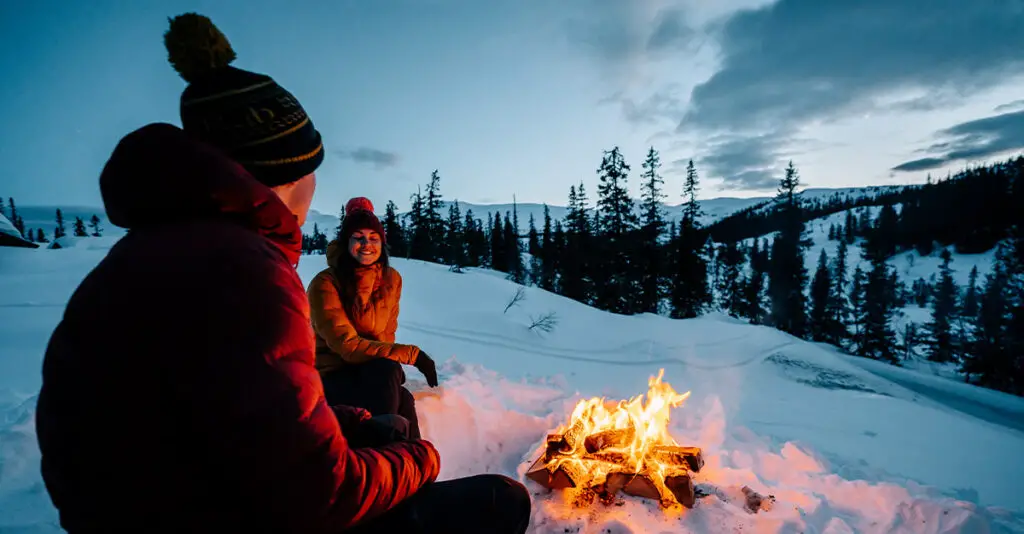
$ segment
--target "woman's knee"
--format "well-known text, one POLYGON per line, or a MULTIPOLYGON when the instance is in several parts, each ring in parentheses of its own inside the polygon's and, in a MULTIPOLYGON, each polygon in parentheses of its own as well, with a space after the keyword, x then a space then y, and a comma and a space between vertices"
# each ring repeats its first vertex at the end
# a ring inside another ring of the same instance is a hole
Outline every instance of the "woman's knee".
POLYGON ((391 383, 392 382, 399 384, 404 383, 405 376, 401 364, 385 358, 376 358, 362 364, 360 372, 361 378, 373 377, 373 380, 378 380, 391 383))

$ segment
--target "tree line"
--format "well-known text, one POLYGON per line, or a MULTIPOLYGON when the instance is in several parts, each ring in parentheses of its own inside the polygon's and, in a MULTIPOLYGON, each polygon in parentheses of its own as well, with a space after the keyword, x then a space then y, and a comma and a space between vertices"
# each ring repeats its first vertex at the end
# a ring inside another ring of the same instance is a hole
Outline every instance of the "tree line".
MULTIPOLYGON (((18 212, 17 205, 13 197, 9 197, 5 206, 4 200, 0 197, 0 215, 4 215, 25 240, 36 243, 43 244, 51 243, 51 248, 60 248, 55 241, 68 235, 66 222, 62 210, 58 208, 55 212, 55 223, 52 233, 53 243, 43 228, 27 228, 23 218, 18 212)), ((72 223, 72 232, 75 237, 102 237, 103 230, 100 218, 94 213, 88 223, 79 217, 75 217, 72 223)))
MULTIPOLYGON (((520 236, 517 204, 504 213, 488 212, 484 221, 470 210, 462 214, 457 199, 444 210, 438 170, 433 172, 428 183, 410 197, 411 210, 399 216, 395 202, 388 202, 383 222, 392 256, 448 264, 454 272, 470 266, 502 271, 514 282, 534 285, 600 309, 621 314, 652 313, 687 319, 715 310, 782 330, 800 338, 834 344, 853 354, 893 363, 921 350, 933 361, 956 363, 972 383, 1024 394, 1024 244, 1020 238, 1022 195, 1019 177, 1024 173, 1024 158, 959 173, 939 181, 863 197, 807 201, 799 196, 800 176, 792 161, 780 179, 777 194, 770 204, 742 211, 704 228, 701 223, 698 171, 690 160, 680 198, 683 204, 680 221, 668 221, 663 210, 664 191, 659 153, 652 147, 646 153, 638 177, 642 194, 637 202, 627 192, 631 168, 618 147, 603 152, 597 173, 596 201, 592 204, 584 182, 569 187, 567 212, 562 219, 553 219, 546 204, 541 222, 530 216, 527 233, 520 236), (928 255, 937 247, 968 254, 993 248, 999 249, 990 273, 981 286, 975 271, 970 288, 957 288, 949 273, 950 251, 943 250, 944 266, 936 280, 903 284, 887 260, 902 251, 915 250, 928 255), (845 211, 845 219, 829 227, 829 238, 837 243, 834 258, 822 250, 812 274, 804 264, 810 242, 806 223, 824 214, 845 211), (896 332, 897 311, 911 302, 931 308, 932 320, 918 333, 913 325, 896 332), (854 244, 860 249, 860 258, 849 256, 854 244)), ((307 251, 325 251, 328 236, 318 228, 306 239, 307 251)))

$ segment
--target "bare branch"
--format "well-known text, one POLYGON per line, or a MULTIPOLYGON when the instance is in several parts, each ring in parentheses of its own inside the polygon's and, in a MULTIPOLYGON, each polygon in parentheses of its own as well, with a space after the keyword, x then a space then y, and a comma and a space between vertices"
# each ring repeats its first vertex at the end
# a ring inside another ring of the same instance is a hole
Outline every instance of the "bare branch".
POLYGON ((531 317, 531 324, 528 330, 532 330, 536 329, 548 333, 552 332, 557 325, 559 321, 557 314, 554 312, 549 312, 538 317, 531 317))
POLYGON ((507 304, 503 312, 503 313, 507 313, 510 308, 516 305, 525 300, 525 287, 519 286, 509 302, 507 304))

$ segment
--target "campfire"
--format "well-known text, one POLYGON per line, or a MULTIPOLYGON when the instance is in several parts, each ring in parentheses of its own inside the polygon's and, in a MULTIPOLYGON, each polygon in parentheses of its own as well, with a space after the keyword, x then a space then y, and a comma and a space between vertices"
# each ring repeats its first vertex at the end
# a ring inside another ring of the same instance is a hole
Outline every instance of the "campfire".
POLYGON ((679 406, 689 397, 690 392, 680 394, 662 380, 664 369, 650 379, 646 401, 639 395, 627 401, 613 402, 598 397, 580 401, 575 407, 568 423, 547 436, 546 448, 527 472, 527 477, 546 488, 570 490, 576 504, 580 506, 591 504, 597 497, 606 503, 614 502, 618 493, 656 500, 663 506, 680 504, 688 508, 694 506, 695 496, 692 474, 700 471, 704 463, 701 448, 680 446, 667 431, 671 409, 679 406))

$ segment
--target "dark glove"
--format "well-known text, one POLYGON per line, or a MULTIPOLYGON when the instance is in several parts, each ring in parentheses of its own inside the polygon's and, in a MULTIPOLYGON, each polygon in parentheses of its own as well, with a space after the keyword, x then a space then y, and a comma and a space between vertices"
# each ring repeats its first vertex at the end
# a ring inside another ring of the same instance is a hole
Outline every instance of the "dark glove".
POLYGON ((435 363, 426 352, 421 349, 417 358, 413 366, 425 376, 428 386, 433 387, 438 387, 438 380, 435 363))
POLYGON ((409 437, 410 425, 409 421, 401 416, 393 414, 384 414, 371 417, 360 422, 357 430, 349 440, 352 447, 357 448, 370 447, 374 448, 381 447, 397 442, 408 441, 409 437))

